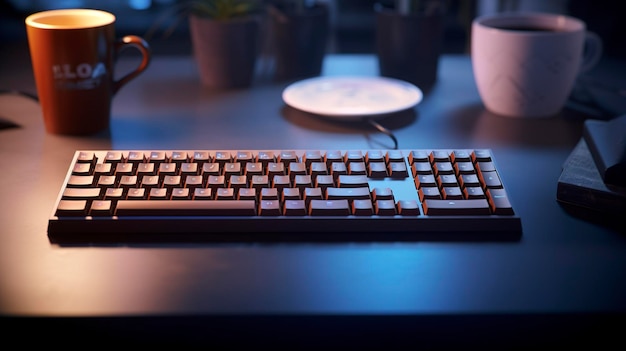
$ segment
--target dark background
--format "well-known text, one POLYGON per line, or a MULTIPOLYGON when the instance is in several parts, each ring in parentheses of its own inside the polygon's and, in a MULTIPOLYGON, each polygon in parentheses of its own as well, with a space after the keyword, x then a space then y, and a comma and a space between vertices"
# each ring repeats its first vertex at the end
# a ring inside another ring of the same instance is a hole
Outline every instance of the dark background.
MULTIPOLYGON (((171 36, 163 38, 163 30, 173 23, 174 16, 166 15, 180 0, 109 0, 105 1, 85 0, 0 0, 0 53, 26 44, 24 20, 31 13, 52 8, 75 7, 97 8, 109 11, 115 14, 117 18, 116 28, 120 35, 130 34, 145 35, 152 29, 159 29, 154 35, 147 38, 156 54, 185 55, 191 52, 187 23, 184 19, 177 24, 171 36)), ((588 29, 600 35, 604 40, 606 56, 626 58, 626 17, 618 1, 603 1, 601 6, 595 2, 586 0, 543 0, 539 1, 525 0, 447 0, 447 16, 443 50, 447 53, 468 53, 471 20, 476 16, 485 12, 516 10, 539 10, 569 14, 583 19, 588 24, 588 29)), ((331 35, 328 47, 330 53, 372 53, 374 49, 375 28, 374 7, 377 3, 391 4, 392 0, 324 0, 332 5, 331 35)))

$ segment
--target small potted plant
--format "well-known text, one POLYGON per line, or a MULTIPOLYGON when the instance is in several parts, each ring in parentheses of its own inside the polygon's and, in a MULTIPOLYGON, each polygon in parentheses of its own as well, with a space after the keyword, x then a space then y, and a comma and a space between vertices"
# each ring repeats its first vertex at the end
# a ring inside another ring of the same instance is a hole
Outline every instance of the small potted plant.
POLYGON ((448 5, 446 0, 394 0, 376 4, 376 51, 379 63, 380 75, 404 80, 413 83, 423 90, 429 90, 437 81, 438 64, 443 40, 445 13, 448 5))
POLYGON ((274 78, 279 81, 292 80, 320 75, 322 70, 323 62, 326 52, 329 34, 329 9, 327 4, 314 0, 269 0, 268 5, 269 23, 270 21, 269 37, 274 59, 274 78))
POLYGON ((189 27, 194 55, 203 85, 211 88, 228 89, 245 88, 251 85, 253 79, 261 41, 259 12, 262 8, 261 0, 193 0, 188 3, 189 17, 189 27))
POLYGON ((260 31, 262 10, 264 9, 264 0, 182 0, 169 8, 148 32, 145 37, 150 38, 164 22, 172 22, 165 31, 164 37, 168 37, 183 19, 188 19, 193 54, 197 64, 202 85, 212 88, 225 89, 244 88, 250 86, 254 77, 257 58, 259 57, 261 37, 260 31))

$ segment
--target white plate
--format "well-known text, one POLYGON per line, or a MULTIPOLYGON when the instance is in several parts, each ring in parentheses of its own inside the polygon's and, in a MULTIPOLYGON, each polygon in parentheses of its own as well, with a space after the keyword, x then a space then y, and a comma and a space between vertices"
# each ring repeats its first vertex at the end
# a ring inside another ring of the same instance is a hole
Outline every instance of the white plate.
POLYGON ((379 115, 406 110, 418 104, 423 98, 423 92, 413 84, 400 80, 382 77, 357 77, 329 76, 327 77, 319 77, 302 80, 291 84, 283 92, 282 96, 285 103, 290 106, 303 111, 331 117, 344 118, 359 118, 379 115))

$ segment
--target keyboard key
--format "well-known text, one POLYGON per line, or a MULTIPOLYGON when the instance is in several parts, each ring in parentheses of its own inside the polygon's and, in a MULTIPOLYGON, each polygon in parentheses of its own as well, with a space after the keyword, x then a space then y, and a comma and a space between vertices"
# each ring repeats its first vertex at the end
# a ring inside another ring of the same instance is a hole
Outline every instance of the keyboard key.
POLYGON ((187 152, 183 151, 172 151, 170 157, 170 162, 180 165, 183 163, 185 163, 189 160, 187 152))
POLYGON ((194 191, 193 199, 200 200, 209 200, 213 199, 213 194, 212 189, 208 188, 196 188, 194 191))
POLYGON ((471 153, 471 157, 472 161, 477 162, 488 162, 492 160, 491 158, 491 154, 489 150, 481 149, 477 150, 475 150, 471 153))
POLYGON ((486 185, 487 188, 501 188, 502 186, 498 174, 494 171, 488 171, 484 172, 481 172, 481 177, 482 182, 486 185))
POLYGON ((291 187, 291 181, 290 177, 285 175, 286 176, 275 175, 272 180, 271 187, 275 188, 279 190, 283 190, 282 189, 291 187))
POLYGON ((139 163, 136 168, 135 170, 135 174, 139 176, 148 175, 155 175, 156 173, 155 164, 153 163, 139 163))
POLYGON ((403 216, 420 216, 419 205, 416 200, 400 200, 397 204, 398 215, 399 214, 403 216))
POLYGON ((395 179, 404 178, 408 177, 408 173, 405 162, 390 162, 389 165, 389 175, 390 177, 395 179))
POLYGON ((426 187, 435 187, 438 185, 436 179, 433 174, 418 174, 415 178, 415 183, 417 188, 426 187))
POLYGON ((175 163, 169 163, 165 162, 160 164, 159 163, 158 174, 162 176, 169 175, 176 175, 178 170, 177 171, 177 167, 175 163))
POLYGON ((325 162, 312 162, 309 167, 309 174, 312 176, 324 175, 328 174, 327 166, 325 162))
POLYGON ((216 200, 234 200, 235 198, 235 190, 232 188, 217 188, 215 192, 216 196, 216 200))
POLYGON ((303 195, 303 199, 308 203, 312 200, 323 200, 324 198, 324 194, 322 188, 316 187, 314 188, 305 188, 304 191, 303 195))
POLYGON ((311 200, 309 207, 309 214, 313 216, 345 216, 350 215, 350 206, 348 200, 344 199, 337 200, 311 200))
MULTIPOLYGON (((100 176, 98 179, 97 186, 101 188, 107 188, 112 187, 116 185, 117 181, 115 176, 100 176)), ((158 182, 158 177, 157 180, 158 182)))
POLYGON ((365 160, 367 164, 371 164, 373 162, 385 162, 386 158, 386 154, 384 153, 380 150, 371 150, 367 152, 365 156, 365 160))
POLYGON ((320 175, 316 177, 314 182, 314 186, 322 189, 323 190, 327 189, 329 187, 334 187, 335 185, 334 179, 332 175, 320 175))
POLYGON ((169 198, 169 194, 166 188, 153 188, 149 190, 149 195, 148 195, 150 200, 168 200, 169 198))
POLYGON ((364 163, 365 160, 363 154, 360 150, 350 150, 345 153, 344 158, 344 162, 349 165, 353 163, 364 163))
POLYGON ((277 162, 281 162, 282 163, 287 167, 292 162, 299 162, 299 160, 298 156, 295 151, 291 150, 282 150, 284 151, 280 151, 277 162))
POLYGON ((433 172, 430 162, 426 161, 418 161, 413 163, 411 169, 412 167, 413 174, 414 176, 418 174, 432 174, 433 172))
POLYGON ((503 188, 497 189, 490 189, 487 191, 489 200, 493 213, 499 215, 514 215, 514 211, 506 193, 503 188))
POLYGON ((94 152, 89 152, 83 151, 85 152, 79 152, 77 156, 77 162, 80 163, 95 163, 97 160, 96 156, 94 152))
POLYGON ((91 164, 89 163, 76 163, 73 168, 72 173, 74 175, 90 175, 92 172, 91 164))
POLYGON ((345 163, 341 162, 333 162, 331 165, 331 173, 335 179, 337 179, 342 175, 347 175, 348 173, 347 167, 345 163))
POLYGON ((466 150, 454 150, 450 156, 451 156, 451 161, 458 163, 459 162, 471 162, 471 157, 470 153, 466 150))
POLYGON ((113 207, 112 206, 112 202, 109 200, 100 200, 96 201, 93 201, 93 202, 90 208, 89 215, 94 216, 111 216, 112 214, 113 207))
POLYGON ((195 151, 193 154, 193 162, 198 163, 201 167, 204 163, 212 161, 211 160, 210 153, 207 151, 195 151))
POLYGON ((276 216, 281 215, 281 212, 280 201, 276 200, 261 200, 259 206, 259 215, 262 216, 276 216))
POLYGON ((390 150, 386 152, 386 156, 385 158, 387 163, 395 163, 399 162, 404 163, 404 157, 403 153, 399 150, 390 150))
MULTIPOLYGON (((105 191, 104 199, 109 200, 117 200, 121 199, 124 194, 122 188, 107 188, 105 191)), ((164 190, 166 189, 161 189, 164 190)))
POLYGON ((295 162, 289 164, 289 175, 292 180, 298 175, 305 175, 308 173, 306 163, 295 163, 295 162))
POLYGON ((122 152, 116 151, 110 151, 106 153, 105 158, 105 162, 108 162, 114 164, 125 162, 125 159, 122 152))
POLYGON ((480 186, 480 182, 478 176, 475 174, 462 174, 459 178, 459 184, 462 188, 473 187, 478 187, 480 186))
MULTIPOLYGON (((249 178, 256 175, 264 175, 264 168, 262 163, 258 162, 249 162, 245 164, 244 174, 249 178)), ((269 172, 270 175, 279 174, 284 174, 284 165, 277 163, 273 163, 269 164, 273 170, 269 172), (281 171, 277 171, 275 170, 278 165, 283 166, 281 171)))
POLYGON ((364 162, 355 162, 357 161, 348 164, 348 174, 353 175, 365 175, 367 174, 367 170, 366 166, 364 162))
POLYGON ((234 161, 245 167, 248 163, 253 162, 255 162, 255 157, 251 151, 237 151, 235 155, 235 159, 234 161))
MULTIPOLYGON (((268 163, 267 168, 267 174, 270 178, 274 176, 275 175, 285 175, 286 173, 285 165, 282 163, 268 163)), ((258 165, 258 167, 254 169, 255 173, 258 168, 259 174, 263 172, 261 163, 258 163, 254 166, 258 165)), ((251 173, 247 170, 247 174, 251 173)))
POLYGON ((223 166, 223 175, 228 179, 230 176, 235 175, 241 175, 242 173, 241 163, 232 162, 228 162, 230 163, 225 163, 223 166))
POLYGON ((100 163, 95 165, 94 170, 94 174, 95 176, 106 175, 111 175, 112 173, 112 168, 110 163, 100 163))
POLYGON ((309 150, 305 152, 303 156, 302 161, 306 166, 311 166, 309 165, 313 162, 323 162, 323 160, 322 153, 318 150, 309 150))
POLYGON ((411 150, 409 154, 409 163, 412 165, 417 162, 429 162, 429 152, 425 150, 411 150))
MULTIPOLYGON (((140 200, 145 199, 147 195, 146 193, 146 189, 144 188, 132 188, 134 189, 129 189, 127 192, 126 198, 129 200, 140 200)), ((187 190, 189 189, 185 189, 183 190, 187 190)))
POLYGON ((483 190, 480 186, 470 186, 472 187, 468 187, 464 188, 465 198, 470 199, 481 199, 486 197, 486 196, 483 190))
POLYGON ((373 189, 371 193, 373 202, 374 201, 379 200, 392 200, 394 199, 393 194, 393 192, 391 188, 386 187, 384 188, 378 187, 373 189))
POLYGON ((154 151, 149 153, 149 162, 159 165, 160 163, 167 162, 167 157, 165 152, 163 151, 154 151))
POLYGON ((85 216, 87 213, 87 200, 60 200, 57 206, 56 213, 57 216, 85 216))
POLYGON ((418 191, 420 201, 424 201, 426 199, 441 199, 442 197, 439 188, 435 186, 422 186, 418 191))
POLYGON ((312 178, 310 175, 296 175, 293 182, 294 187, 300 188, 301 192, 304 188, 311 187, 313 183, 312 178))
POLYGON ((471 174, 475 173, 475 169, 473 163, 468 161, 464 161, 462 162, 458 162, 454 164, 455 172, 457 175, 464 174, 471 174))
POLYGON ((489 205, 486 199, 456 200, 448 200, 426 199, 423 206, 425 214, 430 215, 487 215, 491 214, 489 205))
POLYGON ((370 199, 370 191, 368 187, 348 188, 336 188, 332 187, 326 189, 327 200, 346 199, 350 200, 359 199, 370 199))
POLYGON ((450 159, 448 151, 444 150, 434 150, 429 154, 429 159, 431 163, 442 162, 446 162, 450 161, 450 159))
POLYGON ((368 200, 355 199, 352 203, 352 211, 354 215, 359 216, 371 216, 373 213, 373 208, 372 201, 368 200))
POLYGON ((282 192, 282 197, 283 201, 288 200, 301 200, 300 191, 298 188, 284 188, 282 192))
POLYGON ((94 182, 94 177, 92 176, 82 176, 72 175, 68 181, 67 184, 68 187, 92 187, 94 182))
POLYGON ((270 187, 270 179, 268 175, 255 175, 251 177, 250 182, 250 187, 256 189, 260 189, 270 187))
POLYGON ((63 193, 63 199, 98 199, 101 193, 101 188, 66 188, 63 193))
POLYGON ((392 216, 396 214, 396 210, 395 203, 393 200, 377 200, 375 203, 375 212, 377 215, 386 216, 392 216))
POLYGON ((160 179, 158 176, 144 175, 141 179, 141 187, 149 189, 160 186, 160 179))
POLYGON ((459 186, 453 186, 451 187, 444 187, 441 192, 442 197, 443 199, 452 200, 459 200, 464 199, 463 193, 459 186))
POLYGON ((144 163, 146 160, 144 153, 140 151, 130 151, 128 154, 127 162, 134 164, 135 166, 140 163, 144 163))
POLYGON ((343 162, 343 155, 341 151, 339 150, 330 150, 325 153, 324 160, 328 167, 329 166, 334 162, 343 162))
MULTIPOLYGON (((190 189, 186 188, 173 188, 172 191, 171 196, 171 200, 186 200, 190 199, 191 196, 190 189)), ((140 189, 143 190, 145 189, 140 189)))
POLYGON ((363 175, 340 175, 337 183, 338 187, 348 187, 353 188, 362 187, 366 187, 369 185, 369 181, 367 177, 363 175))
POLYGON ((115 175, 119 176, 126 175, 131 175, 135 173, 135 171, 132 163, 118 163, 115 167, 115 175))
POLYGON ((240 200, 256 200, 257 194, 256 189, 254 188, 242 188, 238 190, 237 199, 240 200))
POLYGON ((265 188, 261 189, 260 199, 265 200, 278 200, 279 198, 279 192, 277 188, 265 188))
POLYGON ((135 201, 127 200, 120 200, 117 204, 117 208, 115 214, 118 216, 251 216, 256 214, 256 205, 254 201, 246 200, 219 200, 203 201, 183 200, 179 201, 159 200, 139 200, 135 201))
POLYGON ((284 204, 284 212, 283 214, 287 216, 302 216, 306 215, 306 208, 305 201, 303 200, 286 200, 284 204))

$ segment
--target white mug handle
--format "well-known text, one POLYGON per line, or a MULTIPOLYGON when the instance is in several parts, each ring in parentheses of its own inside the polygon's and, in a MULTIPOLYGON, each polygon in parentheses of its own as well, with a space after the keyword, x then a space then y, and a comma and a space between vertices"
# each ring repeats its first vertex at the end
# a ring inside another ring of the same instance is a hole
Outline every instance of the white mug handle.
POLYGON ((585 38, 583 56, 579 73, 583 73, 586 72, 592 68, 597 64, 601 57, 603 52, 603 43, 601 38, 596 34, 589 31, 585 33, 585 38))

